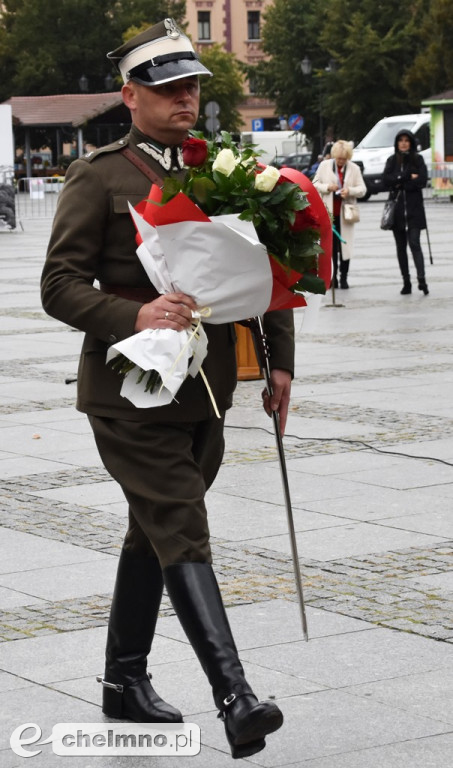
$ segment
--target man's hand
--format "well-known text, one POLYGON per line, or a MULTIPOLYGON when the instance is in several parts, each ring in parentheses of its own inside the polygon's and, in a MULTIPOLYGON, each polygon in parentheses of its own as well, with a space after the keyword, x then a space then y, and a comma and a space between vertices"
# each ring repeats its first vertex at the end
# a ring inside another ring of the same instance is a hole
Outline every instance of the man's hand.
POLYGON ((267 414, 271 416, 273 411, 278 411, 280 420, 280 430, 283 438, 285 430, 289 405, 290 400, 291 382, 291 375, 288 371, 280 369, 273 369, 271 372, 271 384, 273 395, 270 399, 266 389, 262 391, 263 406, 267 414))
POLYGON ((189 328, 192 321, 192 311, 197 311, 197 306, 191 297, 182 293, 171 293, 159 296, 157 299, 143 305, 140 309, 138 313, 135 325, 135 331, 139 332, 146 329, 157 329, 168 328, 179 331, 189 328))

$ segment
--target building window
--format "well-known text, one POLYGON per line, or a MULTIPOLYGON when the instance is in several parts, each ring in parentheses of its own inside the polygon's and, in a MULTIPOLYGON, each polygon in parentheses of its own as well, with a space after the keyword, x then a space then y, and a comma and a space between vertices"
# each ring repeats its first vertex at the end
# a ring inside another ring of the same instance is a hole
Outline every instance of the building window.
POLYGON ((248 80, 249 88, 249 92, 251 95, 256 94, 258 90, 257 85, 256 78, 252 76, 250 76, 248 80))
POLYGON ((248 40, 260 40, 260 11, 248 11, 248 40))
POLYGON ((210 11, 198 11, 198 40, 211 40, 211 28, 210 11))

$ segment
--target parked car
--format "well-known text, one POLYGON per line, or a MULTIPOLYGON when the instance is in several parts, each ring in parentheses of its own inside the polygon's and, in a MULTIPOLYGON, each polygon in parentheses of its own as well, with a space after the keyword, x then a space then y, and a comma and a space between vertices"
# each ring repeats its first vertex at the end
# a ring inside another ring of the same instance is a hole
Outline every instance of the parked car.
POLYGON ((302 172, 306 171, 311 165, 311 153, 307 152, 308 153, 293 153, 286 155, 276 155, 270 164, 278 168, 288 167, 293 168, 302 172))
POLYGON ((415 135, 419 151, 423 156, 427 166, 429 177, 431 168, 430 129, 430 113, 416 113, 392 116, 381 119, 375 125, 354 149, 352 160, 360 166, 367 189, 367 193, 363 200, 367 199, 373 194, 383 191, 382 175, 387 158, 394 152, 394 139, 399 130, 405 129, 409 130, 415 135))
POLYGON ((288 155, 280 154, 275 155, 275 156, 270 163, 270 165, 275 166, 273 167, 279 168, 283 165, 287 156, 288 155))

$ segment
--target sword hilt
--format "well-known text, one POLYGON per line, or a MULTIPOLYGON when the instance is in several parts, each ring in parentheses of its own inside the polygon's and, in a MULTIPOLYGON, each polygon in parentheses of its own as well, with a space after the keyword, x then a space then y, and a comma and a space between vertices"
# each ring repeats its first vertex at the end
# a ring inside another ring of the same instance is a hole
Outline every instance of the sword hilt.
POLYGON ((247 324, 251 331, 256 355, 258 363, 264 374, 267 389, 270 396, 272 395, 272 388, 270 374, 270 350, 267 338, 261 317, 257 316, 252 318, 247 321, 247 324))

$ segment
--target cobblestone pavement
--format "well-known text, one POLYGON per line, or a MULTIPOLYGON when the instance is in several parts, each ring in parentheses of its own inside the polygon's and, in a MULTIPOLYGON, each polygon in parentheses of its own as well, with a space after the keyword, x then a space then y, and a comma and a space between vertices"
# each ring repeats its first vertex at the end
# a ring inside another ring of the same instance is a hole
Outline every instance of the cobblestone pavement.
MULTIPOLYGON (((301 560, 307 604, 352 617, 453 643, 453 597, 407 583, 415 577, 444 573, 452 569, 452 542, 444 541, 429 548, 412 547, 379 554, 319 562, 301 560)), ((36 491, 104 482, 110 479, 102 468, 76 468, 62 471, 11 477, 0 482, 0 524, 7 528, 113 555, 121 546, 124 524, 118 515, 74 504, 59 503, 36 496, 36 491)), ((453 434, 453 419, 433 413, 408 412, 397 409, 325 402, 322 406, 322 419, 356 427, 347 436, 315 439, 289 433, 285 443, 288 459, 369 450, 392 451, 392 447, 405 442, 405 453, 411 455, 411 444, 448 438, 453 434)), ((450 295, 436 297, 436 314, 424 324, 424 335, 416 323, 387 331, 338 329, 311 334, 310 344, 320 347, 339 346, 352 350, 398 350, 429 355, 429 375, 451 376, 453 369, 451 346, 453 325, 442 310, 451 307, 450 295)), ((291 559, 280 552, 214 539, 214 553, 222 589, 228 605, 279 597, 295 600, 291 559)), ((90 596, 0 611, 0 638, 5 640, 103 625, 107 619, 110 593, 90 596)), ((7 415, 73 407, 77 354, 60 354, 54 357, 27 356, 3 361, 2 377, 59 384, 68 379, 67 396, 56 398, 29 397, 26 401, 0 401, 0 414, 7 415)), ((411 356, 394 367, 384 366, 333 370, 320 373, 304 370, 303 385, 315 391, 318 385, 334 384, 340 389, 353 382, 404 377, 416 382, 426 376, 426 367, 411 356)), ((273 436, 262 432, 254 444, 241 447, 239 438, 227 443, 226 465, 276 460, 273 436)), ((33 335, 66 333, 64 326, 51 323, 40 307, 15 306, 4 302, 0 317, 33 322, 33 335)), ((241 382, 237 391, 236 406, 256 411, 262 382, 241 382)), ((310 419, 319 417, 320 401, 295 394, 291 406, 292 413, 310 419)), ((373 311, 389 302, 380 295, 347 299, 349 309, 373 311)), ((18 336, 31 334, 28 323, 13 330, 18 336)), ((34 277, 21 279, 22 287, 35 287, 34 277)), ((12 334, 9 325, 0 329, 0 337, 12 334)), ((172 612, 167 600, 162 606, 164 615, 172 612)), ((305 336, 300 331, 296 338, 303 343, 305 336)))
MULTIPOLYGON (((413 547, 377 555, 329 561, 324 567, 314 561, 301 560, 307 604, 385 626, 453 643, 453 600, 440 595, 432 588, 415 588, 404 583, 410 578, 450 572, 453 566, 453 541, 428 548, 413 547)), ((11 478, 1 483, 0 510, 0 526, 110 554, 118 554, 124 532, 124 521, 117 515, 71 504, 58 503, 37 497, 35 491, 105 482, 110 479, 104 468, 78 469, 11 478)), ((296 601, 291 557, 250 545, 231 544, 221 540, 214 540, 213 549, 219 580, 228 606, 280 597, 296 601)), ((31 605, 0 612, 0 639, 8 640, 104 625, 107 619, 111 594, 48 603, 45 607, 31 605)), ((381 412, 375 416, 386 434, 374 441, 374 447, 400 441, 402 429, 407 442, 407 417, 399 419, 397 413, 381 412)), ((293 457, 320 455, 338 450, 338 440, 314 442, 310 439, 292 443, 290 437, 286 455, 293 457)), ((446 424, 444 419, 414 417, 412 440, 419 440, 435 431, 437 436, 451 434, 453 419, 446 424)), ((256 394, 258 383, 241 384, 236 404, 248 403, 250 393, 256 394)), ((240 450, 227 451, 224 463, 232 465, 243 460, 240 450)), ((247 461, 262 462, 266 449, 262 447, 246 454, 247 461)), ((331 410, 323 416, 350 421, 350 412, 331 410)), ((369 408, 358 415, 369 424, 374 412, 369 408)), ((270 438, 267 459, 275 461, 275 449, 270 438)), ((165 598, 161 615, 170 615, 173 610, 165 598)), ((303 401, 305 415, 311 414, 310 403, 303 401)))

